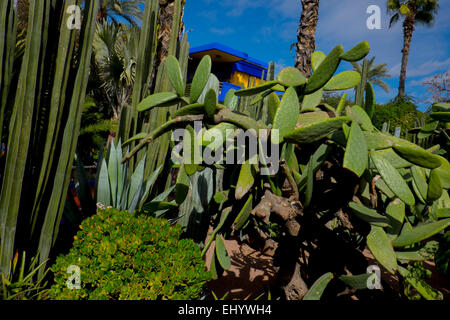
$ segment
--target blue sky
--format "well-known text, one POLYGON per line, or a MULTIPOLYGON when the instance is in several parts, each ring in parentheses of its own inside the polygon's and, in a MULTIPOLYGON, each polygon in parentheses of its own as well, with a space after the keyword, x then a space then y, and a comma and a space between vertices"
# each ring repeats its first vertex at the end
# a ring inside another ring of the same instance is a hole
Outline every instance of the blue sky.
MULTIPOLYGON (((295 52, 289 48, 296 40, 296 34, 301 11, 301 0, 186 0, 184 20, 191 47, 197 46, 212 42, 219 42, 223 44, 248 53, 251 57, 268 62, 273 60, 277 66, 277 71, 284 67, 293 65, 295 52)), ((322 0, 320 3, 318 27, 316 37, 317 50, 329 53, 335 45, 342 44, 346 51, 361 41, 368 40, 371 46, 369 57, 376 55, 375 63, 388 63, 392 78, 384 80, 391 86, 390 92, 386 93, 380 88, 375 87, 377 102, 386 102, 397 95, 403 38, 401 21, 389 30, 389 17, 385 10, 386 0, 322 0), (369 5, 377 5, 381 7, 381 16, 382 28, 378 30, 369 30, 366 26, 366 21, 369 16, 366 12, 369 5)), ((450 0, 440 0, 440 9, 435 22, 432 28, 417 26, 414 33, 408 65, 406 89, 407 93, 420 101, 425 101, 428 97, 421 82, 435 74, 450 71, 450 0)), ((347 62, 342 64, 341 70, 348 70, 353 67, 347 62)), ((420 103, 420 109, 427 108, 426 104, 420 103)))

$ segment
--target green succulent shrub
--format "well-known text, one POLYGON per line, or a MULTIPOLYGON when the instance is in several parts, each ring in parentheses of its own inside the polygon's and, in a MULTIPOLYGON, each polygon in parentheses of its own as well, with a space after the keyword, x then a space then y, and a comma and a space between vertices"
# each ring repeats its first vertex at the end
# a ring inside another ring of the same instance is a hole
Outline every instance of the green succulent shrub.
POLYGON ((97 214, 83 221, 77 234, 73 247, 68 254, 59 256, 51 269, 54 274, 55 284, 51 287, 49 295, 51 299, 138 300, 175 299, 179 300, 200 298, 204 284, 211 277, 207 271, 198 246, 189 239, 180 239, 181 231, 180 226, 172 226, 165 220, 155 218, 138 213, 134 215, 126 211, 119 211, 115 209, 99 210, 97 214), (81 289, 68 289, 66 282, 69 276, 66 269, 71 265, 79 266, 81 273, 81 289))

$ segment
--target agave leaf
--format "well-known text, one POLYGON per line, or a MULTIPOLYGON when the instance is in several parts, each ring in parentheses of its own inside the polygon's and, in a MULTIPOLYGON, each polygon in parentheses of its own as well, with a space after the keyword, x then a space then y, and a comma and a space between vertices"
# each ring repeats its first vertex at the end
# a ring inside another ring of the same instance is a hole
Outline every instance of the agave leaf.
POLYGON ((215 240, 216 240, 215 245, 215 251, 218 261, 223 269, 226 270, 230 269, 231 263, 230 258, 226 249, 225 244, 220 234, 217 234, 215 240))
POLYGON ((178 208, 178 204, 176 203, 164 201, 156 201, 154 200, 145 204, 144 203, 143 210, 147 213, 153 213, 162 210, 168 210, 176 208, 178 208))
POLYGON ((329 272, 323 275, 314 282, 314 283, 303 298, 302 300, 320 300, 321 297, 329 283, 334 277, 333 273, 329 272))
POLYGON ((395 253, 392 246, 389 238, 383 229, 383 228, 376 226, 372 226, 371 231, 367 237, 367 245, 369 249, 374 256, 381 265, 387 269, 390 273, 394 274, 398 267, 395 253))
POLYGON ((189 124, 186 128, 183 139, 183 153, 184 165, 186 173, 190 176, 197 172, 198 167, 200 159, 200 150, 196 146, 196 138, 197 136, 193 128, 189 124))
POLYGON ((184 82, 180 66, 178 60, 172 55, 168 55, 166 59, 165 67, 168 75, 169 80, 172 86, 180 97, 184 96, 185 89, 184 84, 184 82))
POLYGON ((346 168, 354 173, 359 177, 361 176, 366 169, 368 165, 368 150, 367 145, 365 141, 364 136, 360 127, 356 122, 352 122, 349 134, 347 145, 345 152, 344 157, 343 167, 346 168))
POLYGON ((403 178, 395 168, 387 161, 382 157, 375 152, 370 152, 370 156, 377 170, 391 191, 399 197, 404 203, 411 205, 415 205, 415 200, 413 195, 411 191, 403 178))
POLYGON ((99 180, 97 194, 97 202, 101 203, 106 206, 112 205, 111 204, 110 188, 109 181, 108 170, 106 160, 103 158, 102 160, 100 172, 99 176, 99 180))
MULTIPOLYGON (((174 185, 163 192, 150 201, 152 202, 156 202, 165 201, 166 199, 175 188, 175 185, 174 185)), ((169 210, 170 209, 164 209, 154 212, 155 217, 159 217, 169 210)), ((172 202, 173 204, 173 201, 172 202)))
POLYGON ((350 89, 356 86, 360 83, 361 79, 361 75, 358 72, 354 71, 345 71, 336 75, 330 79, 324 87, 323 89, 326 91, 333 91, 350 89))
POLYGON ((117 197, 118 177, 118 171, 120 164, 120 162, 122 155, 118 155, 115 147, 114 142, 111 142, 110 147, 110 151, 108 161, 108 172, 110 184, 112 199, 112 206, 116 207, 117 205, 117 200, 116 202, 117 197))
POLYGON ((132 202, 135 198, 138 198, 144 181, 144 173, 146 157, 145 153, 144 156, 139 162, 137 166, 130 179, 130 187, 128 195, 127 205, 130 206, 132 202))
POLYGON ((183 164, 180 168, 177 178, 176 182, 175 193, 175 199, 177 204, 181 204, 186 198, 189 191, 190 185, 190 181, 189 177, 186 172, 183 164))
POLYGON ((162 168, 162 165, 159 166, 159 167, 154 170, 146 180, 143 186, 143 192, 138 205, 139 205, 139 208, 141 208, 146 200, 150 191, 151 186, 152 187, 156 180, 162 168))
POLYGON ((283 85, 287 87, 294 87, 303 85, 307 83, 307 79, 305 77, 300 71, 300 70, 294 67, 287 67, 280 71, 277 77, 278 82, 283 85))
POLYGON ((199 98, 205 87, 208 81, 211 70, 212 61, 209 55, 205 55, 201 60, 197 68, 192 81, 190 93, 190 103, 192 104, 196 102, 199 98))

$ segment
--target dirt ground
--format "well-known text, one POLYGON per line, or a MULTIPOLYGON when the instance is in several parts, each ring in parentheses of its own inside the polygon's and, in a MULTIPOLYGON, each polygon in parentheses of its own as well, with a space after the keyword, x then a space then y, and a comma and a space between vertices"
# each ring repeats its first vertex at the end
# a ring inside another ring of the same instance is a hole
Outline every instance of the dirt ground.
MULTIPOLYGON (((264 255, 245 244, 240 244, 235 240, 224 240, 225 245, 231 260, 231 266, 228 271, 224 271, 223 275, 219 279, 208 282, 208 288, 213 291, 218 298, 222 297, 228 292, 227 299, 235 299, 239 300, 248 299, 254 299, 264 293, 264 300, 267 296, 270 285, 275 283, 276 272, 273 266, 273 260, 271 256, 264 255)), ((433 261, 425 261, 425 267, 433 272, 433 277, 428 282, 432 287, 436 288, 442 292, 445 300, 450 300, 450 282, 436 271, 435 266, 433 261)), ((368 249, 364 249, 363 254, 368 260, 370 265, 376 265, 380 266, 381 274, 382 279, 388 283, 398 293, 400 289, 398 276, 391 274, 378 263, 368 249)), ((206 254, 206 264, 209 268, 214 246, 214 241, 206 254)))

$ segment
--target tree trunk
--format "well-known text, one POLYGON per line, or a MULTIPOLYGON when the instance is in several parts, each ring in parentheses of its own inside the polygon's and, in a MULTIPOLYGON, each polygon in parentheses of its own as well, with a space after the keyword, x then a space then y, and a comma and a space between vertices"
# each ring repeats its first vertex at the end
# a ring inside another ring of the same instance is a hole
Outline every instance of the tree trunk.
MULTIPOLYGON (((155 59, 150 86, 151 92, 155 91, 154 90, 156 75, 159 65, 164 62, 168 54, 170 41, 170 37, 172 26, 174 11, 175 0, 159 0, 160 9, 160 13, 159 17, 158 22, 159 27, 157 37, 157 46, 155 59)), ((185 0, 182 0, 182 12, 180 22, 181 23, 180 30, 180 34, 184 32, 183 20, 183 16, 184 10, 185 0)))
POLYGON ((305 76, 309 77, 311 74, 311 57, 316 48, 315 39, 315 34, 318 21, 319 5, 319 0, 302 0, 302 11, 300 21, 298 28, 297 37, 296 52, 295 67, 301 71, 305 76))
POLYGON ((406 17, 403 23, 404 41, 402 52, 402 59, 400 77, 398 93, 398 97, 402 97, 405 96, 405 85, 406 75, 408 60, 412 38, 415 27, 415 21, 414 14, 406 17))
POLYGON ((20 35, 22 34, 22 39, 26 38, 25 37, 25 32, 24 34, 21 33, 26 31, 26 30, 28 26, 28 22, 29 4, 29 0, 18 0, 17 2, 17 6, 18 26, 18 34, 20 35))

